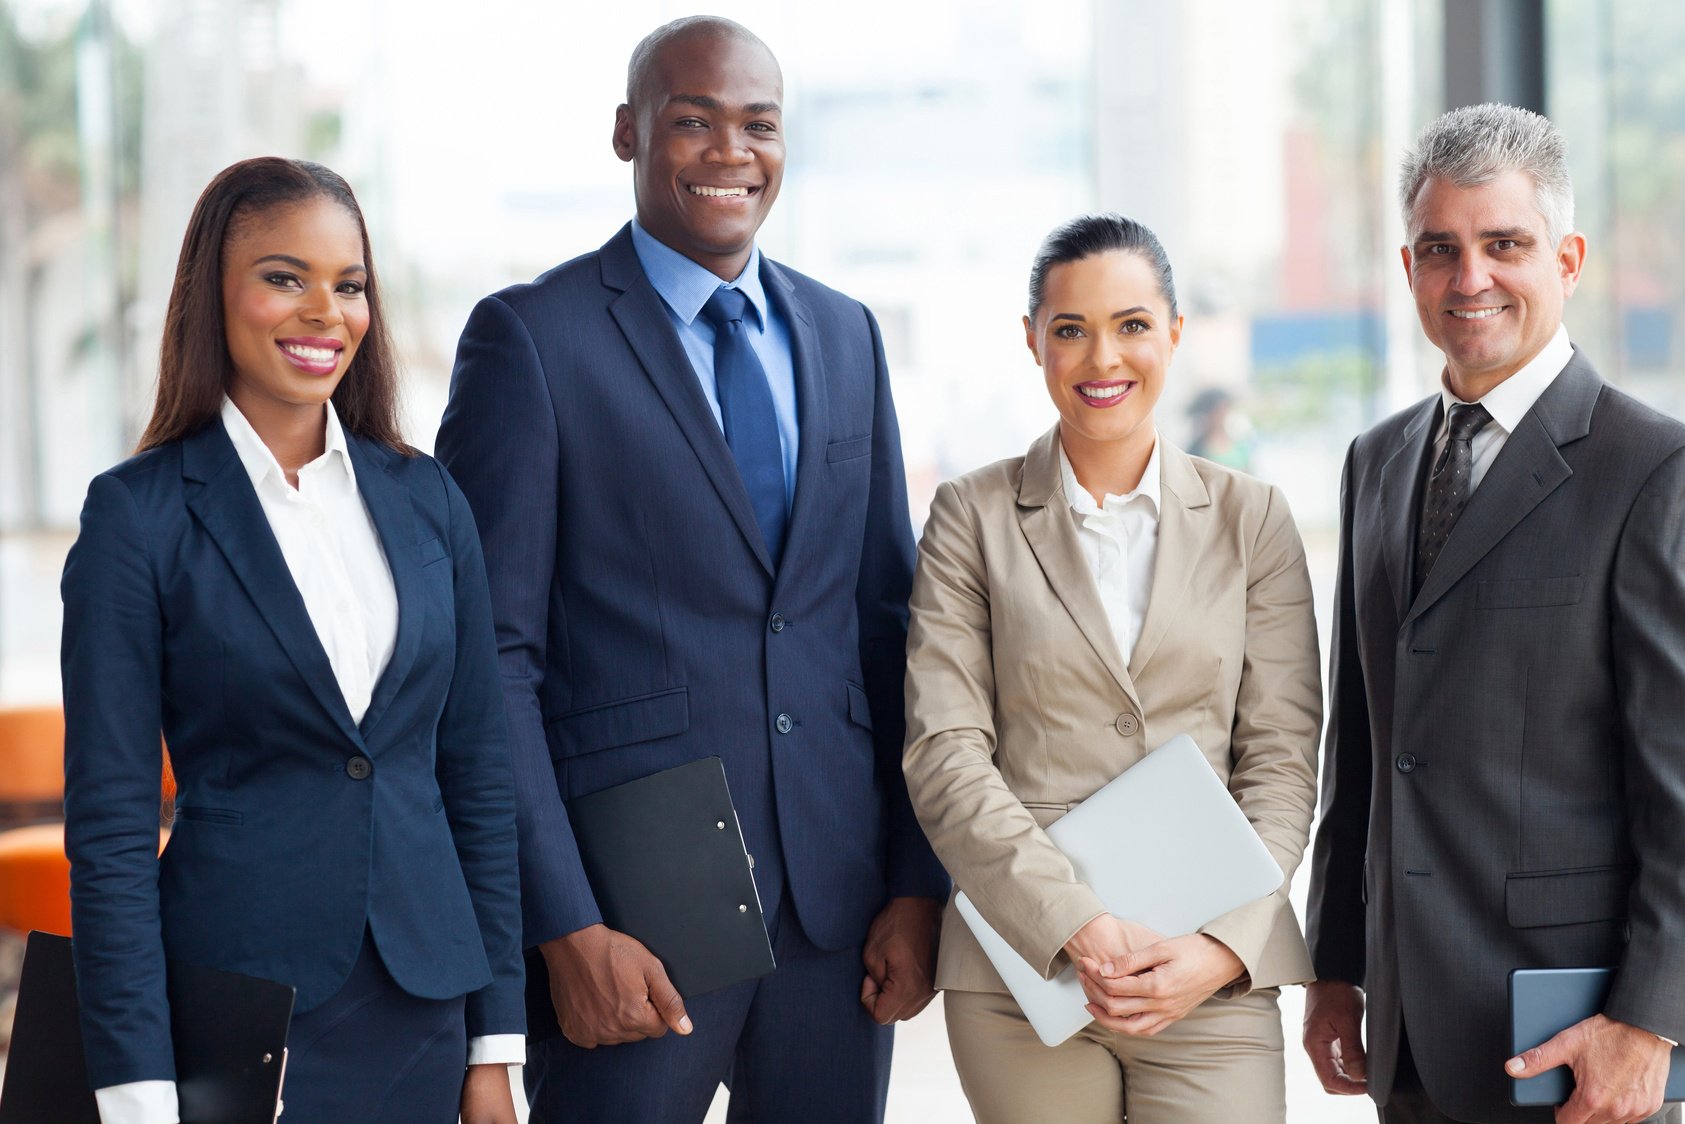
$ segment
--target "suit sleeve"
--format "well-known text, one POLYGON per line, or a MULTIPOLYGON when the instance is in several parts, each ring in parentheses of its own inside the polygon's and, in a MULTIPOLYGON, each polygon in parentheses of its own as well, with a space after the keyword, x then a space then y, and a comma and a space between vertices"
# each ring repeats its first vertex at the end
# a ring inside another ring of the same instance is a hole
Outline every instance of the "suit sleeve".
POLYGON ((1304 550, 1284 496, 1273 486, 1261 528, 1251 551, 1246 594, 1245 647, 1230 744, 1230 792, 1283 871, 1283 885, 1271 895, 1220 916, 1199 929, 1227 945, 1246 966, 1250 977, 1284 911, 1290 911, 1289 888, 1306 846, 1316 798, 1316 742, 1322 721, 1320 663, 1311 585, 1304 550))
POLYGON ((878 776, 888 802, 889 826, 887 883, 890 896, 916 896, 946 899, 950 882, 913 814, 901 765, 905 728, 904 689, 908 619, 908 599, 912 578, 914 551, 898 428, 880 332, 869 310, 864 312, 872 340, 875 385, 872 460, 865 532, 856 594, 863 676, 871 710, 878 776))
POLYGON ((491 612, 480 542, 465 498, 441 467, 439 471, 448 504, 456 625, 456 647, 453 676, 437 730, 436 772, 454 842, 473 903, 494 981, 466 998, 466 1028, 470 1037, 523 1033, 525 1021, 524 988, 514 792, 491 612))
POLYGON ((1343 981, 1362 986, 1365 979, 1366 916, 1364 896, 1364 863, 1367 847, 1373 762, 1368 705, 1357 637, 1353 543, 1355 443, 1346 459, 1341 484, 1341 531, 1330 663, 1330 707, 1324 745, 1321 818, 1312 849, 1312 876, 1308 895, 1306 933, 1318 979, 1343 981))
POLYGON ((1625 791, 1637 871, 1628 899, 1629 940, 1605 1014, 1677 1041, 1685 1038, 1685 817, 1685 636, 1679 623, 1685 618, 1685 451, 1677 450, 1648 478, 1628 516, 1617 551, 1613 582, 1611 647, 1621 715, 1625 791))
POLYGON ((912 802, 938 856, 989 923, 1026 961, 1047 977, 1054 969, 1065 942, 1089 921, 1108 911, 1007 785, 996 765, 995 690, 989 576, 971 512, 951 482, 938 487, 920 544, 912 597, 907 677, 907 741, 904 765, 912 802))
POLYGON ((80 535, 69 554, 62 581, 64 612, 61 658, 66 724, 65 763, 65 846, 70 859, 74 954, 89 1080, 93 1088, 175 1078, 160 915, 158 859, 160 799, 163 623, 144 522, 128 486, 115 476, 101 475, 92 482, 82 514, 80 535))
POLYGON ((514 778, 524 945, 533 946, 602 921, 583 869, 548 751, 540 697, 550 655, 548 630, 559 526, 559 428, 545 373, 525 324, 507 304, 494 295, 477 304, 460 339, 448 403, 436 443, 437 453, 467 499, 483 545, 514 778))

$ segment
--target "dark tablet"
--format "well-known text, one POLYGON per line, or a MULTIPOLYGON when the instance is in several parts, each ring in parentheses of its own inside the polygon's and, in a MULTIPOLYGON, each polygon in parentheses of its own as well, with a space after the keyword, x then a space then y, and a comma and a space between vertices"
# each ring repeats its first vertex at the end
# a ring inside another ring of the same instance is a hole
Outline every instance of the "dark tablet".
MULTIPOLYGON (((1563 1030, 1601 1011, 1612 985, 1614 970, 1609 968, 1572 968, 1564 969, 1522 969, 1512 971, 1509 978, 1511 1041, 1511 1057, 1541 1044, 1563 1030)), ((1573 1090, 1573 1078, 1569 1067, 1560 1066, 1530 1079, 1512 1079, 1511 1102, 1518 1106, 1550 1106, 1564 1104, 1573 1090)), ((1666 1101, 1685 1101, 1685 1047, 1675 1047, 1665 1095, 1666 1101)))

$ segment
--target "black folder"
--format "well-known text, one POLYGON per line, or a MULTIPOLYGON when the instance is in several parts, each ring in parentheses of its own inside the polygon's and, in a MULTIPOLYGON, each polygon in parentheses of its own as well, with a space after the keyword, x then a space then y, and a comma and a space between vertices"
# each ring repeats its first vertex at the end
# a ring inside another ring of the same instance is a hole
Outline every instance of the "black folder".
POLYGON ((566 802, 585 871, 607 926, 635 937, 660 959, 676 989, 687 998, 772 972, 774 963, 753 874, 719 757, 708 757, 566 802))
MULTIPOLYGON (((285 1045, 295 994, 292 987, 239 974, 171 961, 168 965, 168 990, 182 1124, 273 1124, 281 1085, 285 1045)), ((29 935, 16 1004, 12 1041, 0 1097, 0 1124, 100 1124, 97 1107, 87 1074, 80 1027, 70 938, 34 931, 29 935)))
MULTIPOLYGON (((1565 1029, 1601 1011, 1613 984, 1613 968, 1571 968, 1567 969, 1523 969, 1512 971, 1509 980, 1511 1016, 1511 1057, 1539 1045, 1565 1029)), ((1511 1103, 1520 1106, 1543 1106, 1564 1104, 1573 1090, 1572 1072, 1567 1066, 1561 1066, 1529 1079, 1512 1079, 1511 1103)), ((1674 1048, 1664 1095, 1666 1102, 1685 1101, 1685 1047, 1674 1048)))

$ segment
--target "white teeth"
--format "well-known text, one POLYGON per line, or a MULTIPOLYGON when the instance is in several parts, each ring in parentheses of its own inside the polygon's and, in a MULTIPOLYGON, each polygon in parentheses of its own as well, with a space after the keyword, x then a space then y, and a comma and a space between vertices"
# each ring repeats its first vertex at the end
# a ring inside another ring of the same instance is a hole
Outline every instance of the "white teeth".
POLYGON ((1109 387, 1077 387, 1078 393, 1085 397, 1097 399, 1107 399, 1116 397, 1125 393, 1134 384, 1127 383, 1109 387))
POLYGON ((311 363, 324 363, 333 361, 336 355, 336 349, 312 347, 302 345, 284 344, 281 349, 292 355, 311 363))
POLYGON ((725 188, 699 185, 689 185, 690 193, 710 197, 724 197, 745 196, 749 195, 749 189, 742 187, 725 188))
POLYGON ((1451 315, 1456 318, 1465 319, 1483 319, 1492 317, 1502 311, 1502 306, 1493 308, 1473 309, 1464 310, 1460 309, 1451 310, 1451 315))

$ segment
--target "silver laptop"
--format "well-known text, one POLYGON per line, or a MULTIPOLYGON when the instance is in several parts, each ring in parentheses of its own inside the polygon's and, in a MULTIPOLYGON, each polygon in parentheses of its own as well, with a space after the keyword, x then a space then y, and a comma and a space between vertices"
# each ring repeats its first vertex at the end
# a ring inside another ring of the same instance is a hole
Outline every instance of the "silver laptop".
MULTIPOLYGON (((1192 739, 1184 733, 1154 751, 1046 829, 1049 837, 1070 859, 1076 872, 1115 916, 1139 922, 1168 937, 1189 933, 1228 911, 1274 892, 1283 882, 1282 871, 1192 739)), ((955 904, 1044 1044, 1058 1046, 1092 1021, 1074 966, 1047 981, 1006 943, 961 891, 955 904)))

